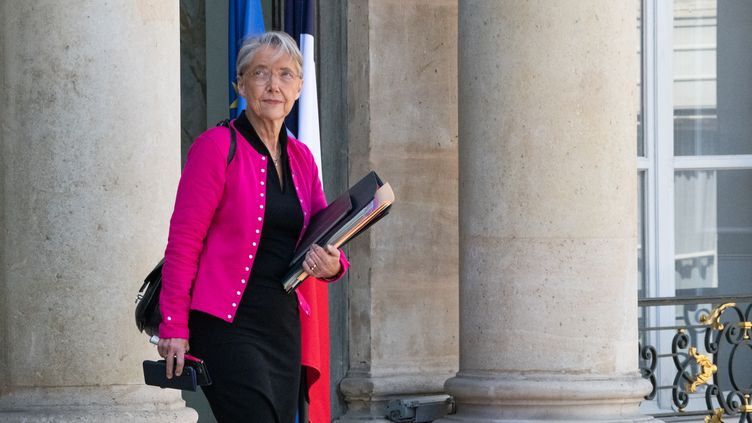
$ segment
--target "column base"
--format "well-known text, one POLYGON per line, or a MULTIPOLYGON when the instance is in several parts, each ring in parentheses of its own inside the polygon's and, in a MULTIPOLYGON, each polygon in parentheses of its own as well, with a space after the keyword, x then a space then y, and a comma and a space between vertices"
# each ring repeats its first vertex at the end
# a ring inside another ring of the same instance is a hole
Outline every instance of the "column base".
POLYGON ((196 423, 198 416, 194 409, 186 408, 179 391, 141 385, 112 385, 108 386, 86 387, 24 388, 13 389, 0 395, 0 421, 7 423, 107 423, 145 422, 162 423, 168 422, 183 423, 196 423))
POLYGON ((387 404, 389 400, 410 396, 421 395, 432 395, 442 393, 447 374, 421 375, 406 375, 375 377, 360 374, 356 375, 350 374, 340 382, 340 389, 344 396, 348 406, 347 413, 338 419, 335 423, 392 423, 386 418, 387 412, 387 404))
POLYGON ((607 376, 551 373, 519 374, 495 374, 491 376, 478 376, 459 373, 457 377, 450 379, 446 382, 446 391, 455 398, 457 413, 439 420, 435 423, 476 422, 569 422, 573 423, 592 422, 660 422, 654 418, 640 414, 639 405, 644 395, 650 391, 650 384, 638 376, 607 376))

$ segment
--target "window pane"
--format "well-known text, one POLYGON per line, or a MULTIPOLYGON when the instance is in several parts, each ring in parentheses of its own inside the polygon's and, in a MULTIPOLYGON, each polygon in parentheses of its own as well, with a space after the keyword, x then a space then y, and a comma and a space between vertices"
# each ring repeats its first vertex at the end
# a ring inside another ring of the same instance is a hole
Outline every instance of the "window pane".
POLYGON ((637 124, 637 148, 638 156, 645 156, 644 139, 643 133, 644 129, 643 122, 643 106, 644 102, 643 89, 643 51, 643 32, 642 30, 643 14, 642 0, 638 0, 637 27, 638 40, 637 50, 639 67, 638 65, 637 83, 638 85, 637 124))
POLYGON ((703 155, 752 154, 752 86, 747 81, 752 70, 752 57, 749 53, 749 46, 752 42, 752 1, 674 0, 673 57, 674 145, 675 155, 703 155))
POLYGON ((710 170, 706 171, 679 171, 675 173, 675 278, 677 295, 723 295, 746 294, 752 292, 748 277, 752 274, 752 170, 710 170))
POLYGON ((638 263, 638 298, 646 297, 646 276, 645 272, 646 268, 645 263, 646 250, 645 243, 645 219, 646 213, 644 197, 645 195, 645 171, 638 172, 638 210, 637 214, 638 218, 638 243, 637 247, 638 263))

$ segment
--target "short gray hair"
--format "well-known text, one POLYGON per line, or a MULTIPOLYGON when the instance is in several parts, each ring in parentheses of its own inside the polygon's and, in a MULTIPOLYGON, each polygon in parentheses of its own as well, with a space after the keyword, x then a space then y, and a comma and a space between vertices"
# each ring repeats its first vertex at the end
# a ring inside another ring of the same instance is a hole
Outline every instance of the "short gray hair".
POLYGON ((282 54, 287 54, 297 63, 298 67, 297 71, 302 77, 303 57, 295 41, 286 32, 270 31, 259 35, 247 38, 243 43, 238 53, 236 65, 236 73, 239 78, 244 71, 246 66, 251 62, 256 52, 263 47, 270 47, 282 54))

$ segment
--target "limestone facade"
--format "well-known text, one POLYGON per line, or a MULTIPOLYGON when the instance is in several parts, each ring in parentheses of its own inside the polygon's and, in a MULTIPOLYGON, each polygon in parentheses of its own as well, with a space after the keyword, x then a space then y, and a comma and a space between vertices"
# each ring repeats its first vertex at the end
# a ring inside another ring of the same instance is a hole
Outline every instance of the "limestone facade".
POLYGON ((349 292, 349 371, 339 386, 349 409, 340 422, 384 419, 386 400, 400 396, 443 392, 443 382, 457 370, 458 350, 457 327, 458 323, 457 178, 456 1, 375 1, 359 0, 348 2, 348 98, 349 172, 351 181, 373 168, 392 185, 398 200, 391 213, 378 227, 354 242, 350 248, 351 266, 349 292))
MULTIPOLYGON (((634 5, 575 0, 544 1, 352 0, 343 3, 341 19, 345 41, 341 93, 346 115, 341 130, 347 158, 324 158, 345 168, 345 179, 354 181, 373 168, 394 187, 398 200, 388 218, 348 247, 352 266, 343 301, 333 313, 346 313, 346 337, 335 339, 348 362, 345 377, 334 381, 347 409, 334 415, 342 422, 384 421, 388 399, 445 392, 456 396, 458 413, 445 421, 643 421, 636 408, 647 387, 637 374, 636 242, 634 5)), ((89 0, 76 2, 0 2, 0 136, 1 146, 0 349, 0 422, 196 421, 195 412, 185 408, 177 393, 143 386, 140 361, 155 351, 134 328, 132 316, 136 284, 162 254, 181 162, 179 9, 176 3, 144 0, 103 3, 89 0)), ((335 80, 319 92, 338 91, 335 80)), ((347 184, 333 171, 338 189, 347 184)))
POLYGON ((0 280, 0 422, 195 422, 195 411, 184 408, 178 392, 144 386, 140 361, 156 355, 154 347, 134 328, 133 305, 139 282, 161 257, 180 168, 180 136, 179 11, 177 3, 157 1, 77 2, 38 1, 26 2, 1 1, 0 6, 0 106, 2 150, 0 280))
POLYGON ((639 414, 639 401, 651 388, 637 373, 636 206, 634 117, 635 92, 635 9, 633 3, 607 4, 596 1, 521 2, 491 0, 459 3, 459 77, 460 339, 460 371, 446 383, 447 391, 456 398, 458 413, 441 422, 527 422, 574 421, 625 422, 653 420, 639 414))

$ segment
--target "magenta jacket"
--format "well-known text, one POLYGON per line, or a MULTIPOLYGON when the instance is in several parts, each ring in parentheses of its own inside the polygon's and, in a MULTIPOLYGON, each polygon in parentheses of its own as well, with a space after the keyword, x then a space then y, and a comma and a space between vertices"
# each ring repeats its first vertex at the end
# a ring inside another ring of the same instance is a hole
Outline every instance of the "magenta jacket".
MULTIPOLYGON (((160 338, 189 338, 188 322, 189 310, 199 310, 232 323, 247 283, 247 278, 253 266, 265 214, 265 199, 268 158, 259 153, 237 132, 236 153, 228 166, 227 161, 230 141, 229 130, 224 127, 217 127, 207 131, 197 138, 190 148, 178 187, 174 211, 171 220, 163 270, 163 283, 160 298, 160 306, 163 319, 160 329, 160 338)), ((298 241, 308 226, 311 216, 327 206, 313 156, 304 144, 289 136, 287 146, 291 175, 303 212, 303 227, 298 241)), ((321 289, 311 285, 324 285, 309 277, 297 291, 301 310, 302 336, 307 344, 307 327, 314 328, 319 326, 316 301, 312 310, 304 296, 308 291, 313 295, 321 289)), ((338 280, 350 265, 344 255, 340 254, 342 271, 331 280, 338 280)))

